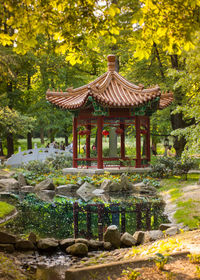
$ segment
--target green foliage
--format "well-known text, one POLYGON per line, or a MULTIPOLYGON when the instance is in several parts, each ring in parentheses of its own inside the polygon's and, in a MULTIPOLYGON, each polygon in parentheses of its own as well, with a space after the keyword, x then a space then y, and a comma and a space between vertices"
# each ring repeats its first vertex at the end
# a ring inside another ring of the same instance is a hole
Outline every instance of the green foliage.
POLYGON ((47 165, 55 170, 61 169, 63 168, 72 167, 72 161, 71 157, 67 157, 65 154, 57 154, 57 155, 50 157, 45 160, 45 164, 47 164, 47 165))
POLYGON ((33 173, 31 174, 40 175, 45 173, 49 173, 50 171, 50 169, 48 165, 44 162, 39 161, 35 160, 33 161, 31 161, 24 165, 23 164, 23 169, 27 170, 31 172, 33 173))
POLYGON ((189 171, 190 170, 196 167, 196 162, 194 159, 190 158, 185 158, 187 157, 180 159, 181 158, 164 157, 160 157, 151 165, 152 169, 152 176, 154 176, 160 178, 168 177, 171 175, 185 176, 185 179, 187 179, 187 175, 189 171))
POLYGON ((170 257, 166 255, 162 255, 161 253, 156 253, 155 255, 157 256, 153 258, 153 262, 154 261, 156 265, 159 270, 163 270, 164 269, 164 265, 168 262, 169 258, 170 257))
POLYGON ((129 280, 136 280, 140 275, 141 274, 137 271, 133 269, 129 268, 126 268, 128 269, 122 271, 122 275, 127 276, 125 277, 129 280))
POLYGON ((9 204, 5 202, 0 201, 0 218, 3 218, 14 211, 15 207, 14 206, 9 204))
POLYGON ((191 254, 187 255, 189 259, 190 262, 195 264, 199 264, 200 262, 200 254, 191 254))

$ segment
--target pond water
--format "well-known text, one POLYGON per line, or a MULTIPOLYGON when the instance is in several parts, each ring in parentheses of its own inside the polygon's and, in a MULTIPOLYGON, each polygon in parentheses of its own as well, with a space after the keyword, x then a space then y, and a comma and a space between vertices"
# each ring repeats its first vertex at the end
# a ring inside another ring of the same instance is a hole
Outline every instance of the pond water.
MULTIPOLYGON (((44 192, 42 194, 8 193, 0 193, 0 199, 15 205, 18 211, 18 215, 13 219, 1 225, 1 229, 27 237, 30 232, 35 232, 40 238, 50 237, 54 237, 58 239, 68 238, 73 236, 97 239, 101 239, 106 228, 111 224, 116 224, 122 232, 126 231, 132 234, 138 229, 157 229, 160 223, 167 222, 167 218, 163 215, 164 205, 162 201, 157 197, 133 196, 129 193, 122 193, 108 196, 95 197, 90 201, 86 202, 79 197, 73 196, 66 197, 62 196, 56 196, 52 193, 44 192)), ((18 256, 23 268, 33 268, 37 280, 60 280, 64 279, 64 273, 73 263, 73 258, 63 252, 59 251, 51 255, 39 255, 38 252, 19 254, 18 256)))

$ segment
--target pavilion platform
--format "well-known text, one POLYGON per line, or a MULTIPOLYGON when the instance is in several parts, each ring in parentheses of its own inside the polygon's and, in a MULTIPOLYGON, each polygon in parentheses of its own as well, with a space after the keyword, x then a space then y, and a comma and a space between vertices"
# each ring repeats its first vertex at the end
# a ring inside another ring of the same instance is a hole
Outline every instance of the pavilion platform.
POLYGON ((146 173, 151 171, 151 168, 149 167, 142 168, 128 167, 104 167, 104 169, 92 168, 88 168, 84 167, 82 168, 67 168, 63 169, 63 174, 67 174, 78 175, 76 174, 83 175, 98 175, 106 173, 104 172, 108 172, 111 174, 117 174, 128 173, 132 174, 137 173, 146 173))

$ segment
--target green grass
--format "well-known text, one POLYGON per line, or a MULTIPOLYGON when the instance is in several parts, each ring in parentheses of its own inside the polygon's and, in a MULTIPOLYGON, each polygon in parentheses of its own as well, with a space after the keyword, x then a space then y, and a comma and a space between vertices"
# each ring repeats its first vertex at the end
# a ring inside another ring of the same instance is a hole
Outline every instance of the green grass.
POLYGON ((164 178, 161 182, 161 187, 159 188, 159 192, 164 192, 170 194, 171 198, 171 201, 177 205, 177 209, 175 214, 174 215, 175 220, 176 218, 177 223, 182 223, 192 229, 198 227, 200 224, 200 200, 196 200, 190 199, 186 200, 185 197, 183 198, 184 193, 182 189, 187 186, 189 185, 193 185, 197 182, 199 178, 199 174, 188 174, 188 180, 186 181, 182 181, 180 176, 175 176, 165 179, 164 178))
POLYGON ((1 219, 5 217, 14 211, 15 207, 5 202, 0 201, 0 217, 1 219))

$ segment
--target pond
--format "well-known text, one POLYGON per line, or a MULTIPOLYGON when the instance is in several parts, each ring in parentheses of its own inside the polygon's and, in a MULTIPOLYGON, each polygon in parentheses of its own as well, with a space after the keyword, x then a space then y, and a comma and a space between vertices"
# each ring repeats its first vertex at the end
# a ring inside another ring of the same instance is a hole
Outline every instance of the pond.
POLYGON ((73 197, 55 196, 47 201, 43 200, 37 194, 11 193, 2 193, 0 196, 1 200, 5 200, 15 205, 18 211, 18 216, 14 219, 9 221, 1 227, 15 234, 19 234, 26 235, 32 231, 41 237, 54 237, 59 239, 73 237, 80 237, 98 239, 102 240, 103 233, 109 225, 114 224, 118 226, 121 232, 127 231, 132 234, 137 230, 142 230, 157 229, 160 223, 167 221, 167 217, 163 215, 164 205, 162 201, 158 198, 150 198, 143 196, 135 197, 127 193, 116 194, 111 197, 107 198, 107 202, 101 197, 96 197, 86 203, 86 202, 75 196, 73 197))

